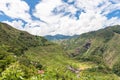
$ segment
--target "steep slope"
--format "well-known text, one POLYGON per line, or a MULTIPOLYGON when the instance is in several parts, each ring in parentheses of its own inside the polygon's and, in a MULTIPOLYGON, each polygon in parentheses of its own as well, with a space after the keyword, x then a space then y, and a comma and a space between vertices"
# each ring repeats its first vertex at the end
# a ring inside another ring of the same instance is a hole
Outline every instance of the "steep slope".
MULTIPOLYGON (((27 75, 29 75, 29 72, 28 74, 30 67, 26 67, 28 66, 32 66, 35 68, 38 66, 36 65, 37 66, 33 66, 35 64, 33 63, 26 64, 29 62, 30 62, 32 61, 24 56, 25 52, 25 51, 29 50, 29 48, 40 46, 45 46, 51 44, 51 43, 47 41, 47 40, 42 37, 30 35, 29 33, 23 31, 19 31, 19 30, 13 28, 7 24, 3 23, 0 23, 0 64, 1 62, 0 67, 0 73, 4 71, 10 64, 16 62, 20 62, 20 64, 24 66, 25 69, 25 66, 27 70, 28 68, 28 71, 26 71, 27 75)), ((39 63, 41 62, 37 62, 40 68, 42 65, 39 63)), ((30 75, 32 73, 31 71, 30 75)))
POLYGON ((86 60, 95 61, 93 62, 99 63, 103 63, 111 68, 114 67, 115 64, 120 62, 120 26, 118 25, 114 26, 108 27, 107 28, 96 31, 91 32, 87 33, 85 33, 81 35, 77 38, 75 38, 68 40, 64 41, 64 43, 62 44, 64 47, 64 49, 68 51, 68 55, 69 55, 77 59, 86 60))
POLYGON ((9 51, 12 52, 16 53, 18 55, 22 54, 24 51, 25 50, 29 49, 27 48, 29 47, 33 47, 38 46, 47 45, 47 40, 41 37, 35 36, 33 36, 26 32, 17 30, 18 29, 15 29, 8 25, 4 23, 0 23, 0 45, 6 45, 11 48, 10 49, 9 51))
POLYGON ((0 23, 0 80, 27 80, 25 79, 32 80, 43 80, 41 79, 50 80, 54 80, 58 78, 61 79, 68 79, 73 78, 75 79, 76 74, 73 73, 68 70, 66 70, 66 66, 70 65, 74 66, 77 64, 73 64, 72 65, 73 61, 67 58, 62 48, 56 44, 48 41, 42 37, 30 35, 29 33, 15 29, 10 26, 9 25, 4 23, 0 23), (42 71, 45 72, 44 77, 43 74, 40 72, 38 73, 38 71, 42 71))

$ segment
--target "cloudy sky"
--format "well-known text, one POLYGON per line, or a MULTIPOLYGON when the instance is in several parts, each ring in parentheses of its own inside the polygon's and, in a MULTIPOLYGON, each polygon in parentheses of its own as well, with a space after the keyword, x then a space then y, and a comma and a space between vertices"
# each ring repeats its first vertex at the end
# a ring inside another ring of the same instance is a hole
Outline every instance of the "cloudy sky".
POLYGON ((32 34, 37 35, 43 36, 46 35, 52 35, 59 34, 70 35, 79 34, 91 31, 100 29, 105 27, 108 26, 119 24, 120 24, 120 0, 0 0, 0 22, 8 23, 9 24, 18 29, 27 31, 32 34))

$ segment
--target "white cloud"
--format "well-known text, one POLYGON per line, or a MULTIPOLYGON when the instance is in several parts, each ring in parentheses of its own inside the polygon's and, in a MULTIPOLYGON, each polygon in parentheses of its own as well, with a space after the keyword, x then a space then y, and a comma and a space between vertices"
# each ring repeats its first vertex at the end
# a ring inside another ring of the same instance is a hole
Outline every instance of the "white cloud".
POLYGON ((12 21, 12 22, 7 21, 3 21, 3 23, 6 23, 17 29, 23 30, 23 25, 24 25, 22 21, 20 20, 16 21, 12 21))
POLYGON ((38 21, 34 21, 32 23, 29 23, 27 25, 26 24, 24 30, 28 31, 30 33, 34 35, 45 35, 45 34, 48 34, 49 30, 52 30, 48 28, 46 24, 38 21), (48 29, 49 29, 49 30, 48 29))
POLYGON ((51 15, 52 17, 52 15, 51 11, 57 6, 61 4, 62 4, 60 0, 48 0, 50 1, 46 0, 42 0, 37 6, 36 4, 36 8, 34 14, 36 17, 40 18, 44 21, 50 23, 52 21, 54 21, 49 19, 48 20, 49 16, 52 20, 54 18, 50 17, 51 15))
POLYGON ((120 11, 120 3, 116 4, 112 4, 112 2, 109 6, 104 9, 104 13, 103 14, 105 15, 110 13, 114 11, 119 9, 120 11))
POLYGON ((120 25, 120 18, 114 17, 112 18, 111 19, 106 21, 106 26, 110 26, 118 24, 116 25, 120 25))
POLYGON ((13 0, 15 1, 11 0, 1 0, 0 3, 0 11, 1 11, 6 15, 14 19, 17 18, 24 20, 27 22, 30 21, 31 17, 29 13, 28 13, 30 8, 29 7, 27 3, 22 0, 13 0))
POLYGON ((120 0, 109 0, 115 3, 120 3, 120 0))
POLYGON ((44 27, 48 29, 48 31, 45 35, 49 34, 53 35, 57 34, 61 34, 70 35, 79 34, 93 30, 96 30, 104 27, 102 26, 105 25, 105 21, 108 19, 106 17, 100 14, 105 7, 106 7, 106 6, 98 8, 97 6, 102 3, 106 3, 107 5, 107 7, 110 3, 107 4, 107 1, 105 2, 105 0, 96 0, 98 1, 94 0, 91 1, 87 0, 85 1, 77 0, 74 6, 73 5, 69 5, 65 3, 60 3, 62 2, 58 1, 57 4, 52 4, 55 3, 55 0, 51 0, 50 2, 46 0, 46 2, 43 2, 45 1, 39 3, 36 7, 36 9, 34 15, 47 22, 48 23, 47 26, 49 27, 44 27), (75 14, 78 9, 79 7, 79 9, 83 9, 86 13, 83 13, 83 11, 79 17, 81 19, 77 20, 75 18, 71 18, 68 16, 62 16, 61 18, 61 15, 62 13, 58 15, 51 15, 52 13, 51 11, 55 8, 59 6, 62 5, 62 6, 57 9, 62 9, 60 8, 64 7, 66 12, 67 11, 71 12, 71 14, 75 14), (101 11, 99 11, 100 9, 101 11), (43 8, 44 7, 46 8, 43 8), (76 7, 78 8, 75 8, 76 7))
POLYGON ((1 2, 0 3, 0 10, 1 10, 7 15, 13 18, 18 18, 27 21, 27 23, 24 28, 20 27, 24 24, 23 23, 21 20, 10 22, 6 22, 12 25, 17 27, 17 29, 21 29, 27 31, 32 34, 37 35, 53 35, 58 34, 71 35, 84 33, 90 31, 97 30, 103 28, 104 26, 108 26, 118 24, 120 24, 120 18, 114 17, 110 19, 107 19, 106 15, 109 13, 113 12, 115 10, 120 9, 120 3, 117 3, 119 0, 114 4, 108 0, 68 0, 68 2, 72 2, 74 1, 76 2, 72 5, 70 5, 66 3, 61 0, 42 0, 35 6, 35 10, 33 10, 33 15, 38 18, 44 21, 45 22, 42 22, 38 20, 32 20, 30 14, 28 13, 29 9, 29 7, 24 1, 20 0, 15 0, 13 3, 13 0, 5 0, 1 2), (80 11, 79 10, 83 11, 81 14, 76 17, 76 11, 80 11), (6 6, 7 3, 10 3, 10 7, 9 5, 6 6), (18 5, 15 4, 18 3, 18 5), (79 17, 79 19, 76 18, 79 17), (16 6, 18 7, 15 7, 16 6), (18 15, 19 14, 21 15, 18 15))

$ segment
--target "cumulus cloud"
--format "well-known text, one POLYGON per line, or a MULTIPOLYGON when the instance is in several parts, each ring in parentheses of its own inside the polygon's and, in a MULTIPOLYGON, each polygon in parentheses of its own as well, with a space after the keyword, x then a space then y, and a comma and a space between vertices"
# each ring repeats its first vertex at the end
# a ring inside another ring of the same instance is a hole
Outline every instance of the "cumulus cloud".
POLYGON ((13 0, 15 1, 11 0, 1 0, 0 3, 0 11, 1 11, 6 15, 14 19, 17 18, 22 19, 27 22, 29 22, 31 19, 31 15, 30 17, 29 10, 30 8, 27 3, 26 3, 22 0, 13 0))
POLYGON ((116 17, 115 17, 111 18, 111 19, 106 21, 106 26, 117 25, 115 24, 120 25, 120 19, 116 17))
POLYGON ((22 21, 20 20, 16 21, 12 21, 12 22, 7 21, 3 21, 3 23, 6 23, 17 29, 22 30, 23 30, 23 25, 24 25, 22 21))
MULTIPOLYGON (((119 6, 119 4, 113 4, 107 0, 84 0, 86 1, 80 0, 75 0, 75 2, 73 5, 70 5, 66 3, 62 2, 59 0, 57 2, 57 4, 52 4, 56 2, 55 0, 51 0, 50 2, 46 0, 46 2, 40 2, 36 7, 34 14, 37 18, 38 17, 48 23, 47 26, 48 24, 48 31, 50 31, 49 29, 50 29, 54 30, 50 32, 47 32, 52 35, 57 34, 61 34, 70 35, 79 34, 90 31, 94 30, 98 30, 99 29, 104 27, 102 26, 109 25, 105 23, 107 22, 111 23, 111 20, 107 20, 107 17, 105 15, 112 11, 117 9, 119 6), (84 11, 78 16, 80 20, 76 20, 76 16, 75 15, 77 10, 81 10, 80 9, 84 11), (56 9, 56 12, 57 14, 52 15, 52 10, 53 10, 56 9), (66 16, 61 16, 66 13, 69 12, 70 12, 70 14, 66 16), (44 9, 43 7, 47 7, 47 10, 46 8, 44 9), (71 14, 71 18, 70 16, 71 14)), ((74 0, 68 0, 68 2, 73 2, 74 0)), ((112 22, 113 23, 114 23, 113 19, 112 22)), ((117 19, 114 20, 117 21, 117 19)))
POLYGON ((116 4, 113 4, 109 2, 110 3, 109 6, 108 5, 105 9, 104 7, 104 13, 102 14, 106 15, 116 10, 120 10, 120 3, 116 4))
POLYGON ((116 3, 120 3, 120 0, 110 0, 111 2, 116 3))
MULTIPOLYGON (((30 8, 28 4, 22 0, 14 0, 16 1, 10 0, 5 0, 0 2, 0 11, 3 11, 3 13, 12 18, 17 18, 22 20, 16 20, 11 22, 5 21, 7 23, 14 26, 18 29, 24 30, 30 32, 31 34, 38 35, 43 35, 41 36, 48 35, 52 35, 59 34, 70 35, 79 34, 91 31, 100 29, 106 26, 120 24, 120 18, 117 17, 113 17, 109 19, 107 16, 108 14, 114 12, 112 11, 118 10, 120 9, 120 5, 119 0, 113 1, 115 0, 66 0, 68 1, 60 0, 42 0, 37 4, 36 4, 35 8, 32 13, 32 15, 41 20, 33 20, 31 19, 31 15, 28 13, 30 8), (24 24, 23 20, 27 22, 27 24, 24 24), (24 29, 23 27, 20 27, 24 25, 24 29)), ((2 14, 1 12, 0 14, 2 14)))

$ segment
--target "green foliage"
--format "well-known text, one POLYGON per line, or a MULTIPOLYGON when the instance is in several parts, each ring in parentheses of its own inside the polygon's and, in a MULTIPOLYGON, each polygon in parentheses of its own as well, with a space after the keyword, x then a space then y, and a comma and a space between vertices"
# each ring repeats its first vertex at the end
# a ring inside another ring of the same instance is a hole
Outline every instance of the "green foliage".
POLYGON ((23 65, 20 63, 18 64, 21 64, 20 67, 24 73, 24 78, 27 79, 28 79, 33 76, 37 75, 37 70, 33 65, 29 65, 27 66, 23 65))
POLYGON ((89 71, 94 72, 101 72, 105 74, 113 73, 112 72, 112 70, 106 66, 101 64, 98 65, 98 66, 88 69, 89 71))
POLYGON ((120 62, 116 62, 118 63, 114 64, 113 68, 113 72, 119 76, 120 76, 120 62))
POLYGON ((79 80, 120 80, 120 78, 116 77, 116 75, 112 74, 113 73, 109 74, 104 73, 97 71, 99 72, 95 71, 97 72, 85 71, 84 71, 81 76, 79 80))
POLYGON ((96 37, 101 38, 103 38, 105 43, 109 41, 111 38, 112 40, 113 35, 114 37, 114 32, 110 29, 109 28, 105 28, 105 29, 98 30, 96 33, 96 37))
POLYGON ((16 29, 15 29, 8 25, 4 23, 0 23, 0 45, 5 45, 9 46, 9 48, 8 52, 10 52, 14 53, 14 54, 19 56, 25 53, 23 52, 26 51, 29 47, 44 46, 50 43, 45 39, 45 38, 37 36, 34 36, 24 31, 20 31, 16 29))
POLYGON ((25 78, 23 78, 25 74, 24 73, 20 67, 19 63, 17 62, 12 64, 6 69, 6 70, 2 72, 2 78, 0 79, 5 80, 23 80, 25 78))
POLYGON ((115 25, 117 26, 112 27, 113 32, 120 34, 120 26, 119 25, 115 25))
POLYGON ((6 67, 9 67, 7 66, 13 62, 15 62, 15 58, 13 54, 11 53, 6 52, 3 48, 0 47, 0 73, 4 70, 5 70, 6 67))
POLYGON ((97 64, 104 64, 103 59, 99 56, 95 55, 91 55, 93 56, 90 56, 78 58, 79 59, 83 61, 91 61, 97 64))

